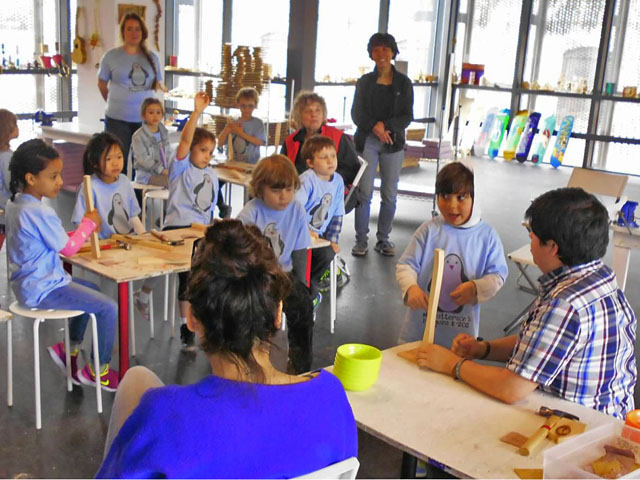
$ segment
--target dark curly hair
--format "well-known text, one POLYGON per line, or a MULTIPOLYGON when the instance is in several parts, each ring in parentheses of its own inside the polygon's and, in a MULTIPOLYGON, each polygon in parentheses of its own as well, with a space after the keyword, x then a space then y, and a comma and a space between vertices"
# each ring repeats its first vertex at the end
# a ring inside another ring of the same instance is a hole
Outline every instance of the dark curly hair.
POLYGON ((13 154, 10 162, 9 169, 11 176, 10 184, 11 200, 15 200, 15 195, 23 189, 26 184, 25 175, 29 173, 36 175, 41 171, 45 169, 51 161, 60 157, 59 152, 40 139, 32 139, 21 144, 13 154))
POLYGON ((253 355, 253 349, 257 342, 269 342, 276 330, 274 323, 280 302, 287 296, 291 285, 289 278, 280 268, 278 261, 268 241, 255 225, 244 225, 237 219, 215 220, 207 230, 205 236, 194 257, 189 279, 186 297, 191 304, 192 314, 204 326, 204 337, 201 341, 201 348, 208 353, 228 356, 241 371, 245 371, 257 382, 264 382, 264 373, 253 355))
POLYGON ((609 239, 609 218, 607 210, 595 196, 586 192, 580 188, 559 188, 545 193, 535 199, 526 211, 525 217, 529 222, 532 232, 544 243, 552 239, 558 246, 558 256, 564 265, 573 266, 587 263, 601 258, 605 255, 609 239))
MULTIPOLYGON (((83 157, 83 169, 85 175, 91 175, 95 173, 101 173, 101 162, 102 160, 113 146, 116 145, 123 151, 122 145, 119 139, 114 135, 108 132, 101 132, 93 135, 86 147, 83 157)), ((124 159, 125 163, 128 159, 124 159)))

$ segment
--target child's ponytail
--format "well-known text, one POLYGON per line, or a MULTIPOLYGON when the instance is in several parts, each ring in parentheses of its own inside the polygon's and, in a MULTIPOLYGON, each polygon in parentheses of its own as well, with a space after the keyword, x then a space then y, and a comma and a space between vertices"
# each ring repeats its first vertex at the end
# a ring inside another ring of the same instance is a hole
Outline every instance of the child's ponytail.
POLYGON ((9 167, 11 178, 10 182, 11 200, 15 200, 15 195, 23 189, 26 184, 25 175, 29 173, 36 175, 47 167, 50 161, 60 157, 59 152, 40 139, 32 139, 21 144, 17 149, 12 156, 9 167))

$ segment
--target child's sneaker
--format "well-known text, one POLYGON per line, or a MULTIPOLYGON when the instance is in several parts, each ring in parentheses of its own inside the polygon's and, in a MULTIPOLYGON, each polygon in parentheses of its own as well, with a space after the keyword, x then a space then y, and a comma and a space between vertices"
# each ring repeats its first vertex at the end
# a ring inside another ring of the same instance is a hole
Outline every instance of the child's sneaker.
POLYGON ((313 311, 313 320, 315 323, 316 317, 316 313, 319 306, 321 302, 323 297, 321 293, 319 292, 318 292, 312 301, 313 311))
POLYGON ((192 351, 196 349, 195 340, 195 333, 189 330, 186 324, 182 324, 180 327, 180 336, 182 344, 182 349, 185 351, 192 351))
MULTIPOLYGON (((60 367, 66 377, 66 355, 64 346, 64 342, 59 342, 59 343, 49 347, 47 349, 52 359, 57 366, 60 367)), ((81 384, 78 374, 77 362, 78 356, 78 351, 74 350, 70 355, 71 371, 72 382, 77 385, 81 384)))
MULTIPOLYGON (((110 368, 107 363, 100 375, 100 381, 102 389, 112 392, 116 392, 119 382, 119 376, 117 371, 110 368)), ((95 376, 92 365, 93 364, 89 363, 81 370, 79 377, 81 382, 86 385, 95 386, 95 376)))
POLYGON ((326 292, 330 290, 331 279, 330 278, 330 269, 327 269, 322 275, 319 280, 317 286, 318 290, 321 292, 326 292))
POLYGON ((141 297, 141 290, 135 291, 133 296, 134 298, 134 305, 136 309, 142 316, 145 320, 149 321, 150 317, 150 308, 148 298, 149 298, 147 295, 147 302, 143 301, 141 297))

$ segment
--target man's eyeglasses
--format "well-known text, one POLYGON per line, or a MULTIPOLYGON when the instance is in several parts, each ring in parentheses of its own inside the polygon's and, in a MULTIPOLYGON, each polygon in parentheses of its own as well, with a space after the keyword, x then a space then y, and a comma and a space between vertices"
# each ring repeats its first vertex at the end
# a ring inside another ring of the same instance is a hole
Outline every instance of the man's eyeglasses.
POLYGON ((523 221, 521 224, 527 229, 528 233, 532 233, 532 229, 530 223, 527 221, 523 221))

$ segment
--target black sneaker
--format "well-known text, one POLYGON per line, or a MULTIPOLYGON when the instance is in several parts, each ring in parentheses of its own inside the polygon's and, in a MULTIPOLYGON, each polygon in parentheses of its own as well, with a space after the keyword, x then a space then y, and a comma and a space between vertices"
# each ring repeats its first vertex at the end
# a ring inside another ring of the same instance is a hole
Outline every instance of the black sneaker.
POLYGON ((381 240, 376 243, 375 247, 375 251, 379 253, 384 256, 395 256, 395 244, 387 240, 381 240))
POLYGON ((192 351, 196 349, 195 340, 195 333, 189 330, 186 324, 182 324, 180 327, 180 336, 182 344, 182 349, 186 351, 192 351))

